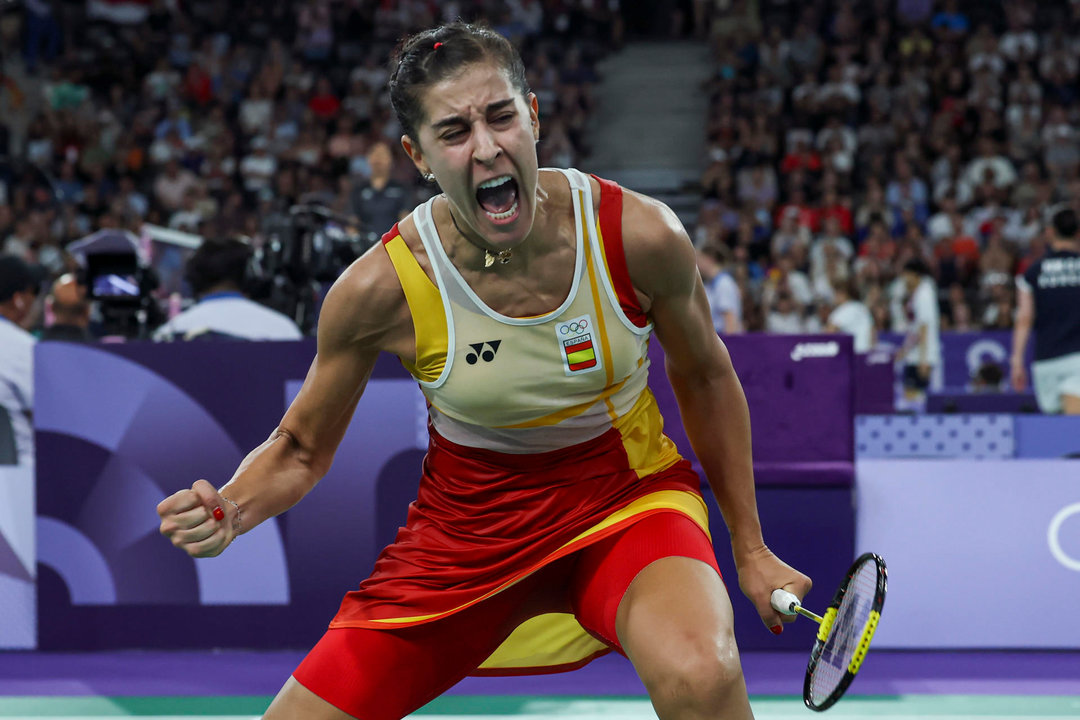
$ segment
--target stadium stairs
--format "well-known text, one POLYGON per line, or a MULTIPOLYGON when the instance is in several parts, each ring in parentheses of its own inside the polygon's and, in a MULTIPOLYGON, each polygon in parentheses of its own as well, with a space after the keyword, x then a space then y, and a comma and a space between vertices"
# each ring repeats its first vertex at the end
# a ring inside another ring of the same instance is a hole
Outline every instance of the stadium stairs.
POLYGON ((640 41, 633 43, 602 61, 598 67, 602 80, 595 90, 597 106, 589 127, 592 154, 582 165, 598 175, 612 179, 627 187, 653 196, 669 204, 689 229, 693 227, 700 198, 697 183, 704 168, 705 128, 708 99, 702 89, 712 70, 708 47, 705 43, 640 41))

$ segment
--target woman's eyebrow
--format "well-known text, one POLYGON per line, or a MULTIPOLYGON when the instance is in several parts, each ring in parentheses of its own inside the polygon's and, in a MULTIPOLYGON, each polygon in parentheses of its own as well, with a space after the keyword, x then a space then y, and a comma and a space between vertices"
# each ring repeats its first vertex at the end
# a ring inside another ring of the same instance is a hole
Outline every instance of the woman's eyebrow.
MULTIPOLYGON (((448 126, 459 124, 468 124, 468 119, 462 115, 454 115, 442 119, 432 124, 433 129, 438 130, 448 126)), ((514 98, 510 98, 493 102, 486 107, 486 113, 491 114, 500 110, 514 103, 514 98)))

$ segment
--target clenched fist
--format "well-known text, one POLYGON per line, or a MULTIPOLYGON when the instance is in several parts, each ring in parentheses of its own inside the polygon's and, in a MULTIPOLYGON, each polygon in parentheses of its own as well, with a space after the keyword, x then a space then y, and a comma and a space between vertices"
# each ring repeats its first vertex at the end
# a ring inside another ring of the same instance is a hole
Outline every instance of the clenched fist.
POLYGON ((176 546, 194 557, 213 557, 219 555, 235 537, 233 520, 237 509, 222 498, 215 488, 208 481, 200 479, 189 489, 178 491, 158 504, 157 511, 161 518, 160 532, 176 546))

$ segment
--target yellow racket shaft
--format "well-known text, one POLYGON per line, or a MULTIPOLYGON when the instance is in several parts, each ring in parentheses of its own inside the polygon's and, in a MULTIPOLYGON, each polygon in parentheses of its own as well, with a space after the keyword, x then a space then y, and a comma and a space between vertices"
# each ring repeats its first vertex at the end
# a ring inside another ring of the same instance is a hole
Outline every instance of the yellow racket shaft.
POLYGON ((770 598, 772 607, 777 611, 789 615, 798 614, 810 619, 820 624, 824 621, 822 617, 804 608, 801 603, 798 597, 791 593, 782 589, 775 589, 770 598))

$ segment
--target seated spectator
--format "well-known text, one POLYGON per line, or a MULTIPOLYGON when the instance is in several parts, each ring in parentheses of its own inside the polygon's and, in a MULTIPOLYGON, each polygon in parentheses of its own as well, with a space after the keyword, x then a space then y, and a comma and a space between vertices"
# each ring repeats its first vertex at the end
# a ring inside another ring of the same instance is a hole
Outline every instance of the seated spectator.
POLYGON ((931 21, 931 27, 939 41, 947 43, 960 41, 966 36, 970 28, 970 22, 967 16, 960 10, 958 0, 946 0, 942 9, 934 15, 931 21))
POLYGON ((964 172, 964 180, 972 187, 980 185, 985 179, 985 174, 988 169, 992 172, 993 183, 996 188, 1007 188, 1015 183, 1017 178, 1015 169, 1011 161, 1005 156, 998 153, 997 146, 992 137, 984 136, 979 140, 979 155, 969 163, 964 172))
POLYGON ((770 243, 770 253, 773 258, 778 258, 783 255, 788 254, 804 253, 808 250, 811 238, 809 227, 798 224, 798 209, 790 208, 779 218, 779 226, 770 243))
POLYGON ((197 299, 196 304, 165 323, 153 334, 156 340, 231 339, 244 340, 293 340, 302 337, 300 330, 289 317, 249 299, 244 295, 252 249, 248 244, 238 239, 209 239, 203 242, 185 265, 185 277, 197 299))
POLYGON ((266 137, 261 135, 254 138, 250 144, 251 152, 240 161, 239 172, 243 180, 244 188, 250 193, 255 194, 270 187, 272 179, 278 171, 278 159, 269 153, 269 142, 266 137))
POLYGON ((797 226, 805 228, 810 231, 814 232, 818 230, 820 218, 817 209, 810 205, 802 188, 797 185, 790 190, 788 201, 780 206, 775 215, 777 224, 779 224, 782 218, 788 214, 793 214, 797 226))
POLYGON ((855 254, 854 248, 850 240, 841 229, 840 222, 837 217, 831 216, 824 221, 822 233, 815 240, 810 250, 810 259, 811 277, 816 278, 827 278, 825 259, 827 251, 835 251, 847 263, 855 254))
POLYGON ((808 331, 802 314, 789 291, 781 290, 776 295, 766 319, 765 330, 770 333, 785 334, 800 334, 808 331))
POLYGON ((760 164, 739 172, 736 177, 736 190, 738 199, 744 204, 754 209, 762 208, 771 211, 778 197, 777 179, 771 166, 760 164))
POLYGON ((926 183, 920 178, 915 176, 910 163, 901 154, 895 158, 894 169, 894 178, 888 185, 885 192, 885 199, 888 204, 895 212, 899 212, 906 203, 910 203, 914 206, 915 215, 920 223, 925 221, 929 213, 929 197, 926 183))
POLYGON ((198 184, 198 179, 191 171, 181 166, 177 158, 173 156, 168 159, 162 172, 154 183, 154 198, 167 212, 174 212, 180 209, 184 197, 188 190, 198 184))
POLYGON ((1035 59, 1039 48, 1038 38, 1035 32, 1025 24, 1025 19, 1020 12, 1014 10, 1006 12, 1008 27, 1007 31, 1002 35, 999 47, 1001 54, 1011 63, 1015 65, 1028 63, 1035 59))
POLYGON ((810 172, 817 172, 821 170, 822 165, 820 156, 812 148, 805 139, 799 138, 789 153, 783 158, 780 168, 781 173, 786 175, 794 170, 799 169, 810 172))
POLYGON ((783 255, 776 259, 775 264, 768 272, 762 290, 762 301, 766 307, 772 307, 777 295, 781 293, 787 293, 794 302, 801 318, 803 309, 812 303, 814 299, 811 284, 807 275, 796 268, 792 255, 783 255))
POLYGON ((170 216, 168 223, 169 228, 191 233, 197 232, 203 217, 197 206, 199 195, 198 186, 192 186, 186 190, 180 208, 170 216))

